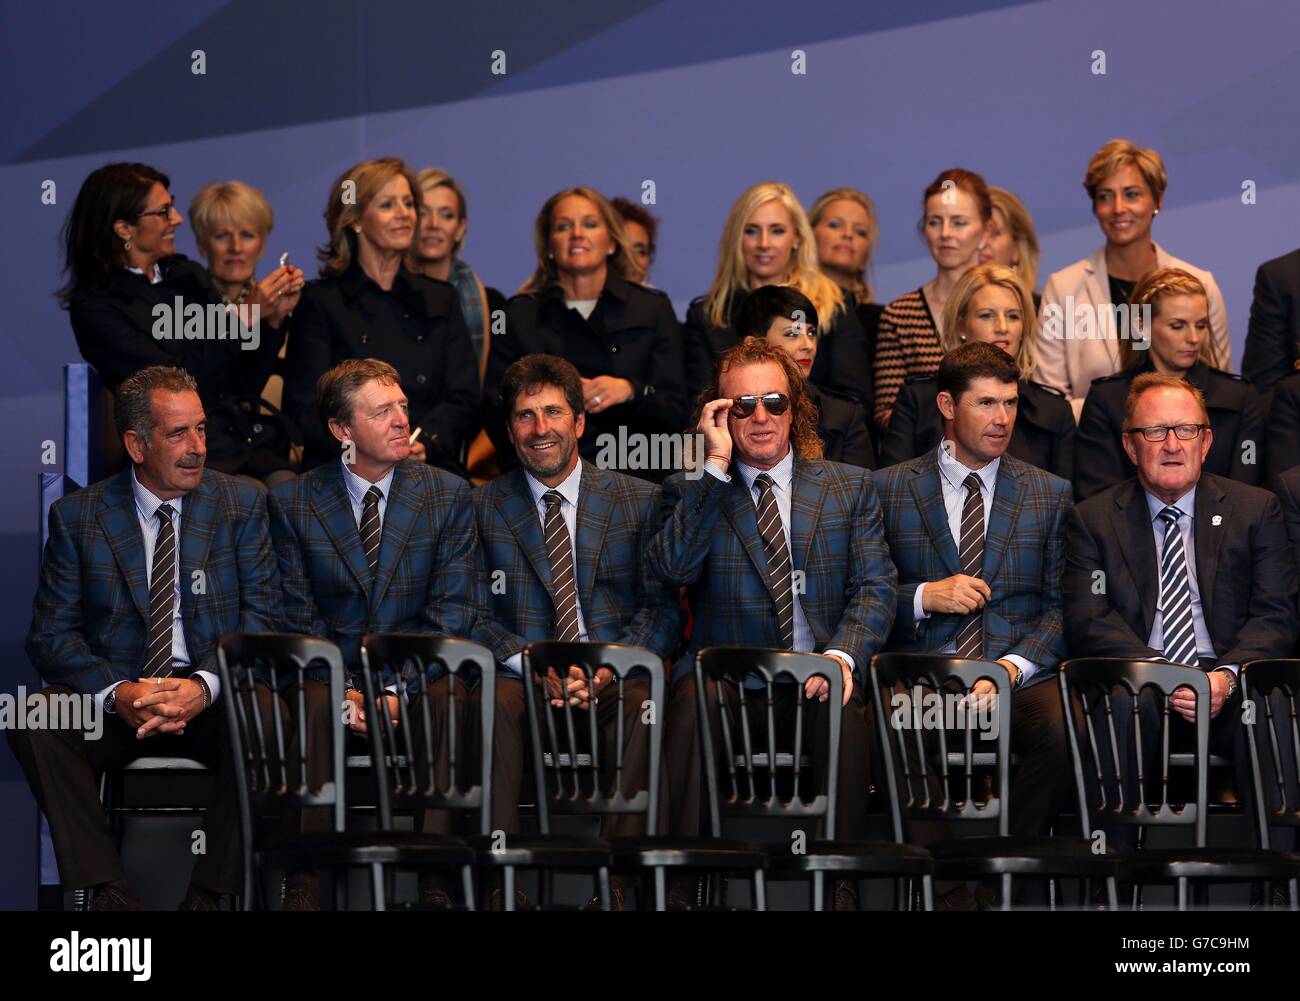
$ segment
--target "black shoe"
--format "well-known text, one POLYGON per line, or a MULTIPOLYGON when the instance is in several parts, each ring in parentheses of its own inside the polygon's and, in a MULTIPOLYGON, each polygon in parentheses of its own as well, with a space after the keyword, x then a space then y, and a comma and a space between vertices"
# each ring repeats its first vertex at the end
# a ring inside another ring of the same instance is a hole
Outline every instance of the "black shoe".
MULTIPOLYGON (((488 909, 492 911, 504 911, 504 890, 498 887, 491 890, 488 903, 488 909)), ((515 888, 515 910, 525 910, 528 906, 528 899, 521 889, 515 888)))
POLYGON ((682 911, 689 910, 696 902, 698 887, 698 879, 690 877, 674 877, 667 882, 665 907, 668 911, 682 911))
POLYGON ((318 890, 302 885, 291 885, 286 888, 280 908, 281 911, 321 911, 318 890))
POLYGON ((452 909, 454 905, 450 891, 450 885, 443 873, 438 872, 420 871, 418 885, 418 905, 421 909, 448 910, 452 909))
POLYGON ((934 911, 979 911, 979 904, 968 888, 964 883, 959 883, 941 894, 936 894, 934 898, 934 911))
POLYGON ((220 904, 221 894, 190 883, 184 898, 177 907, 177 911, 215 911, 220 910, 220 904))
POLYGON ((94 888, 94 897, 88 908, 89 911, 140 911, 144 909, 142 899, 133 892, 125 880, 106 883, 94 888))
POLYGON ((1290 910, 1290 904, 1289 893, 1281 886, 1275 885, 1271 887, 1267 902, 1260 883, 1252 885, 1250 910, 1290 910))
POLYGON ((859 909, 859 903, 856 885, 852 882, 845 880, 841 880, 834 883, 833 900, 833 911, 855 911, 859 909))
MULTIPOLYGON (((617 877, 610 877, 610 895, 611 911, 624 911, 625 893, 621 880, 617 877)), ((587 910, 600 910, 601 906, 599 893, 591 898, 586 906, 587 910)))

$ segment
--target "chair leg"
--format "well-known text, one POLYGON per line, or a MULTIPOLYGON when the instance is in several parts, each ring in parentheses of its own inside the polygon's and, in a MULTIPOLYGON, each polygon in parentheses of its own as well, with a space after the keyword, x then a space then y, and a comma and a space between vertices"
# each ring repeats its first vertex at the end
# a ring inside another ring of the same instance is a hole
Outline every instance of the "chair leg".
MULTIPOLYGON (((515 883, 516 879, 515 866, 504 866, 503 879, 503 906, 505 910, 513 912, 515 908, 515 883)), ((544 879, 542 883, 543 892, 546 885, 544 879)))
POLYGON ((754 910, 759 911, 767 911, 765 875, 762 869, 755 869, 752 879, 754 900, 754 910))
POLYGON ((666 911, 666 874, 663 866, 654 867, 653 874, 654 889, 653 904, 654 911, 666 911))
POLYGON ((1106 878, 1107 906, 1109 910, 1118 911, 1118 902, 1117 881, 1115 877, 1111 876, 1106 878))
POLYGON ((332 874, 334 883, 335 905, 336 911, 348 911, 348 896, 347 892, 348 870, 344 869, 335 869, 332 874))
POLYGON ((462 867, 461 871, 462 877, 462 890, 466 906, 468 910, 472 911, 476 910, 475 889, 475 883, 472 866, 467 865, 462 867))
POLYGON ((812 909, 815 911, 821 911, 825 910, 825 887, 824 872, 818 871, 813 873, 812 902, 812 909))
POLYGON ((610 873, 608 867, 603 866, 598 869, 597 876, 597 886, 601 909, 605 911, 612 911, 612 897, 610 885, 610 873))
POLYGON ((386 911, 386 894, 384 865, 377 863, 372 863, 370 867, 372 890, 372 909, 376 911, 386 911))
POLYGON ((1186 877, 1179 877, 1177 881, 1177 907, 1179 911, 1185 911, 1189 909, 1188 881, 1186 877))
POLYGON ((1300 909, 1300 880, 1292 879, 1288 882, 1290 910, 1295 911, 1300 909))
POLYGON ((929 874, 922 876, 920 883, 921 907, 926 912, 934 911, 932 878, 929 874))
POLYGON ((1012 883, 1012 875, 1004 872, 1001 876, 1001 896, 1000 909, 1004 911, 1011 911, 1012 883))

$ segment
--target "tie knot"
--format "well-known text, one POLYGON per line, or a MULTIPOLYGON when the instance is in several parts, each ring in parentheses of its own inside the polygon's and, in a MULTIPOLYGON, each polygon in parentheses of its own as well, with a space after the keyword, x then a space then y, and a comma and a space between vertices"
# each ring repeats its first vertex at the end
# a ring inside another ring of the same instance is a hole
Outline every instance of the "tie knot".
POLYGON ((964 486, 971 492, 977 494, 981 493, 982 482, 976 473, 971 473, 964 479, 964 486))
POLYGON ((544 494, 543 498, 549 510, 554 510, 558 508, 563 500, 563 495, 557 490, 551 489, 544 494))
POLYGON ((372 485, 367 491, 364 498, 365 505, 377 505, 383 496, 381 489, 377 485, 372 485))
POLYGON ((1165 522, 1168 527, 1176 524, 1183 513, 1180 509, 1174 506, 1166 506, 1159 514, 1159 518, 1165 522))
POLYGON ((773 485, 773 481, 769 474, 765 473, 760 473, 755 479, 755 485, 760 492, 763 493, 771 489, 773 485))

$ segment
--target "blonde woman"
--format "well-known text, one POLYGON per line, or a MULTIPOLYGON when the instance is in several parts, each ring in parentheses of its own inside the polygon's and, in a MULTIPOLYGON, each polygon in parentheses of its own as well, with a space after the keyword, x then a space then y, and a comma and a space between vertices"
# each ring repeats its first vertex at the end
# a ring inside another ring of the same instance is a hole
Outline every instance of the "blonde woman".
POLYGON ((479 399, 478 367, 457 294, 452 284, 410 272, 403 264, 416 232, 422 205, 421 187, 415 174, 400 159, 388 157, 359 163, 345 171, 332 185, 324 213, 329 241, 320 249, 321 277, 307 286, 295 314, 286 362, 284 409, 300 421, 306 444, 302 468, 309 469, 339 455, 338 443, 316 416, 315 398, 318 378, 344 360, 374 358, 394 366, 408 401, 411 432, 418 431, 409 458, 432 463, 462 475, 461 449, 477 426, 479 399))
MULTIPOLYGON (((507 332, 492 339, 486 390, 494 403, 502 375, 516 359, 531 354, 548 354, 567 359, 581 374, 586 418, 578 449, 586 459, 595 460, 602 434, 619 441, 632 440, 631 436, 682 432, 689 414, 683 382, 680 327, 667 295, 628 279, 636 266, 619 214, 602 194, 582 185, 555 193, 544 204, 533 225, 537 269, 507 306, 507 332)), ((511 465, 515 452, 505 435, 504 415, 496 407, 488 426, 500 461, 511 465)), ((663 479, 668 469, 627 468, 623 471, 650 479, 663 479)))
MULTIPOLYGON (((1016 420, 1007 453, 1069 481, 1074 473, 1075 420, 1068 404, 1060 392, 1027 380, 1023 375, 1033 369, 1036 340, 1036 325, 1031 293, 1021 275, 1006 266, 980 265, 967 272, 954 287, 945 307, 943 345, 945 353, 966 342, 986 342, 1002 349, 1014 359, 1021 372, 1016 420)), ((891 465, 914 458, 937 447, 943 436, 943 422, 936 403, 938 389, 935 375, 908 379, 900 390, 881 449, 881 465, 891 465)))
POLYGON ((1114 307, 1127 303, 1139 282, 1153 270, 1177 268, 1196 277, 1205 289, 1213 333, 1211 343, 1215 365, 1226 370, 1231 366, 1229 334, 1224 300, 1212 275, 1167 253, 1151 238, 1152 225, 1163 204, 1168 178, 1162 157, 1154 150, 1118 138, 1100 148, 1089 163, 1083 183, 1106 243, 1089 257, 1049 276, 1040 308, 1041 340, 1036 378, 1065 392, 1078 416, 1094 379, 1121 371, 1120 349, 1122 328, 1116 330, 1114 307), (1091 328, 1085 332, 1078 331, 1081 308, 1091 328))
POLYGON ((1135 288, 1131 302, 1141 311, 1150 307, 1150 330, 1139 326, 1135 336, 1118 342, 1121 373, 1095 379, 1084 403, 1078 431, 1075 486, 1077 498, 1081 501, 1137 474, 1122 445, 1125 404, 1132 382, 1143 373, 1156 372, 1184 379, 1202 391, 1211 426, 1199 432, 1212 438, 1202 470, 1255 486, 1263 480, 1263 405, 1256 389, 1240 377, 1214 367, 1214 333, 1208 290, 1197 276, 1183 269, 1166 268, 1151 272, 1135 288))
POLYGON ((1037 282, 1039 259, 1039 245, 1032 218, 1023 203, 1012 192, 990 185, 989 190, 993 210, 988 231, 980 257, 980 264, 998 264, 1009 267, 1020 275, 1033 294, 1036 313, 1041 297, 1034 291, 1037 282))
POLYGON ((711 382, 715 360, 738 341, 733 319, 748 293, 767 284, 789 285, 806 295, 823 319, 818 354, 809 381, 869 405, 871 386, 865 337, 851 300, 819 266, 816 237, 798 199, 786 184, 765 181, 748 189, 735 202, 724 225, 716 274, 707 293, 690 304, 683 332, 686 379, 692 398, 711 382))

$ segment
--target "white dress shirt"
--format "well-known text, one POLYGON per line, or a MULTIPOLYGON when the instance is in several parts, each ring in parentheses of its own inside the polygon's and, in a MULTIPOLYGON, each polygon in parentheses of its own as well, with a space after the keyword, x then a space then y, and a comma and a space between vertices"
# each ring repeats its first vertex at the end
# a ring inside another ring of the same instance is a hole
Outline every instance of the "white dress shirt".
POLYGON ((382 493, 378 503, 378 512, 381 528, 385 519, 387 502, 391 487, 395 467, 377 482, 373 483, 358 475, 344 462, 340 459, 344 475, 344 481, 352 506, 355 520, 360 528, 364 507, 364 499, 371 486, 377 486, 382 493))
MULTIPOLYGON (((569 476, 555 487, 549 487, 535 478, 529 471, 525 470, 524 475, 534 502, 534 507, 545 535, 545 521, 547 513, 547 504, 544 498, 545 494, 553 489, 559 492, 563 498, 559 506, 568 534, 573 561, 575 581, 575 603, 577 614, 577 626, 580 641, 586 642, 588 638, 581 603, 581 598, 577 588, 578 566, 576 550, 577 515, 582 467, 580 458, 569 476)), ((522 674, 522 652, 511 655, 504 663, 505 668, 517 674, 522 674)))
MULTIPOLYGON (((954 542, 959 548, 962 514, 967 494, 965 480, 972 472, 980 479, 984 516, 984 533, 986 541, 1000 463, 1000 457, 991 461, 979 470, 969 468, 953 456, 954 446, 948 439, 943 439, 938 450, 939 479, 949 527, 954 542)), ((1020 669, 1020 684, 1025 683, 1038 669, 1038 665, 1017 654, 1005 654, 1000 658, 1013 662, 1020 669)), ((920 621, 930 617, 930 613, 923 609, 923 594, 926 583, 917 586, 914 596, 913 612, 915 620, 920 621)), ((939 652, 950 656, 956 653, 955 639, 939 652)))

